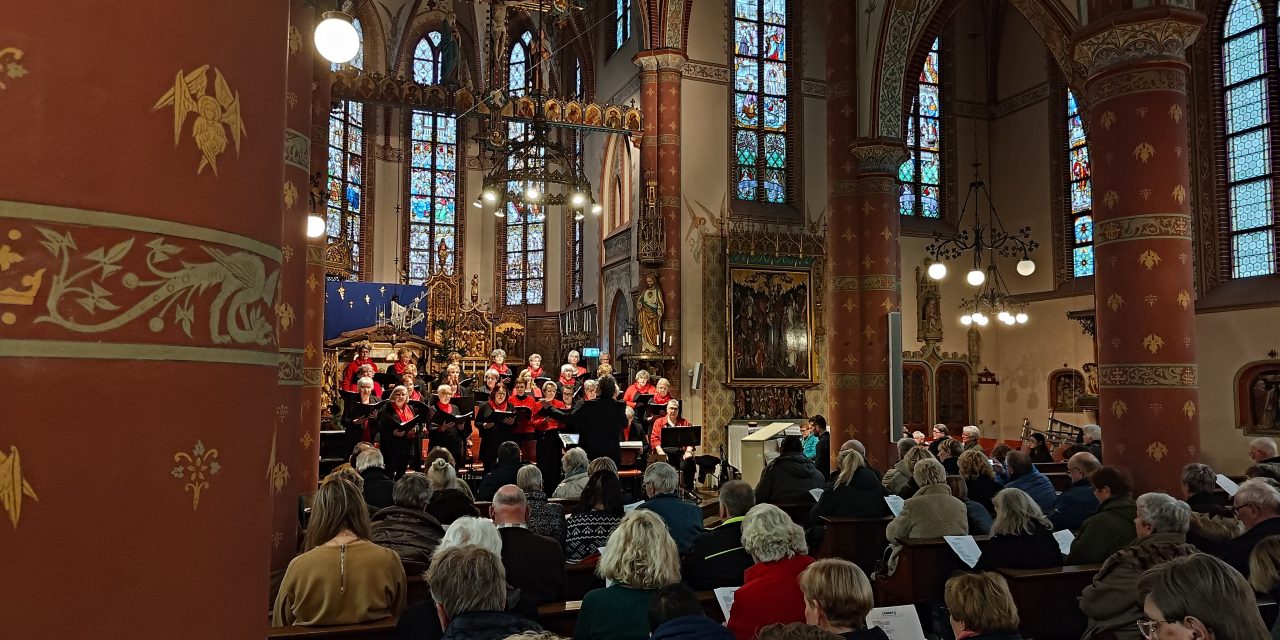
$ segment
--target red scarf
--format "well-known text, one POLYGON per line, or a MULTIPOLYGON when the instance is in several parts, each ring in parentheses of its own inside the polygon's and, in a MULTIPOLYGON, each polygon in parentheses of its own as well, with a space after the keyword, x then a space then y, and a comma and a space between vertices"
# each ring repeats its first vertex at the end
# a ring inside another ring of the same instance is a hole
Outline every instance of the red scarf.
POLYGON ((506 375, 509 371, 509 367, 505 363, 501 364, 495 363, 491 363, 489 368, 495 370, 501 375, 506 375))
POLYGON ((393 403, 393 407, 399 419, 402 423, 410 420, 415 417, 412 408, 407 405, 407 404, 402 407, 398 406, 393 403))
POLYGON ((530 368, 526 369, 535 380, 540 377, 544 377, 544 372, 542 368, 536 368, 538 369, 530 368))
POLYGON ((438 410, 448 413, 452 414, 453 408, 451 404, 443 404, 437 401, 436 406, 438 410))

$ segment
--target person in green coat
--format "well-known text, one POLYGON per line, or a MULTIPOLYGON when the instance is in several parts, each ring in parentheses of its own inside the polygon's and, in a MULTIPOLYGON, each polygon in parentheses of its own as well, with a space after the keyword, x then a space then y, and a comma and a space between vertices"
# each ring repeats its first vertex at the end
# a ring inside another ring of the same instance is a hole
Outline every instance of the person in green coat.
POLYGON ((663 519, 652 511, 636 509, 626 515, 608 539, 596 571, 610 586, 588 592, 582 602, 574 633, 575 640, 647 640, 650 631, 648 616, 649 602, 655 592, 662 587, 680 582, 680 557, 663 519))
POLYGON ((1085 520, 1073 542, 1065 564, 1074 565, 1102 563, 1115 552, 1132 544, 1136 538, 1134 521, 1136 517, 1136 504, 1132 495, 1133 479, 1127 471, 1119 467, 1105 466, 1089 475, 1089 482, 1100 505, 1097 512, 1085 520))

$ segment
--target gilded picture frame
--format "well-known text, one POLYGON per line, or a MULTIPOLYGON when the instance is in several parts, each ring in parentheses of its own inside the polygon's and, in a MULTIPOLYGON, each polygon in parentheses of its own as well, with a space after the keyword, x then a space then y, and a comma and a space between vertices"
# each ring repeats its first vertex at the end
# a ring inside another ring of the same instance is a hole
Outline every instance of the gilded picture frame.
POLYGON ((728 268, 727 307, 728 318, 729 358, 729 383, 782 383, 813 382, 816 363, 813 305, 813 284, 811 269, 729 264, 728 268))

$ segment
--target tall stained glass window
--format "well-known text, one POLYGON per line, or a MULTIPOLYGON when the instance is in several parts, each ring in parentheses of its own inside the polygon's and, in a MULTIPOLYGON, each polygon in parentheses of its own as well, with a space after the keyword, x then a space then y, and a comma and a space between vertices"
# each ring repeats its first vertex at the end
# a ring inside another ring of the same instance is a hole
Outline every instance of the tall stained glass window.
MULTIPOLYGON (((540 304, 544 302, 545 266, 545 210, 540 206, 510 202, 506 205, 505 218, 504 280, 505 284, 504 300, 507 305, 540 304)), ((513 97, 527 94, 534 85, 534 74, 540 72, 531 62, 533 58, 533 36, 527 30, 514 42, 509 55, 509 90, 513 97)), ((510 140, 522 139, 531 133, 525 123, 513 122, 508 124, 510 140)), ((532 185, 513 183, 507 186, 510 191, 524 191, 532 185)), ((512 167, 522 160, 511 158, 512 167)), ((530 162, 539 162, 535 157, 530 162)))
POLYGON ((1068 90, 1065 105, 1067 136, 1068 189, 1070 196, 1070 213, 1073 227, 1071 251, 1074 278, 1094 275, 1093 222, 1091 212, 1091 167, 1089 151, 1081 112, 1074 93, 1068 90))
MULTIPOLYGON (((584 255, 583 250, 584 220, 578 218, 578 213, 571 213, 569 221, 570 226, 571 248, 569 260, 570 300, 580 300, 583 295, 583 271, 584 255)), ((573 98, 581 102, 585 100, 585 94, 583 82, 581 60, 574 58, 573 98)), ((583 149, 583 134, 577 131, 571 133, 573 138, 574 161, 581 164, 583 149)))
POLYGON ((631 36, 630 16, 631 8, 631 0, 615 0, 616 4, 615 11, 615 32, 614 51, 619 50, 631 36))
POLYGON ((921 69, 919 80, 919 93, 907 118, 906 143, 909 156, 899 169, 900 194, 899 199, 900 214, 905 215, 938 218, 941 214, 940 180, 941 176, 941 135, 940 39, 935 39, 921 69))
MULTIPOLYGON (((326 239, 331 242, 342 237, 345 225, 347 238, 351 240, 352 281, 360 279, 360 258, 364 240, 362 236, 364 168, 364 115, 362 102, 338 101, 330 112, 328 132, 328 198, 326 216, 326 239)), ((363 69, 363 47, 347 65, 363 69)), ((361 23, 357 18, 352 22, 362 43, 363 37, 361 23)), ((333 63, 332 70, 338 70, 345 65, 333 63)))
POLYGON ((1273 209, 1276 174, 1270 144, 1272 133, 1268 86, 1277 69, 1268 68, 1263 9, 1256 0, 1234 0, 1228 9, 1223 27, 1222 56, 1223 105, 1229 210, 1230 253, 1233 279, 1276 273, 1276 248, 1277 220, 1273 209))
MULTIPOLYGON (((405 230, 407 253, 407 270, 410 283, 420 283, 436 272, 452 275, 457 273, 457 240, 459 235, 457 122, 454 117, 433 111, 413 110, 410 114, 409 128, 411 147, 408 169, 408 216, 405 230), (443 264, 440 260, 441 255, 445 256, 443 264)), ((426 35, 415 48, 413 59, 414 81, 425 84, 438 84, 442 60, 439 48, 442 38, 441 32, 433 31, 426 35)))
POLYGON ((785 0, 735 0, 733 122, 732 126, 734 195, 735 199, 774 203, 786 203, 788 196, 788 170, 791 161, 787 138, 791 69, 791 59, 788 53, 788 14, 785 0))

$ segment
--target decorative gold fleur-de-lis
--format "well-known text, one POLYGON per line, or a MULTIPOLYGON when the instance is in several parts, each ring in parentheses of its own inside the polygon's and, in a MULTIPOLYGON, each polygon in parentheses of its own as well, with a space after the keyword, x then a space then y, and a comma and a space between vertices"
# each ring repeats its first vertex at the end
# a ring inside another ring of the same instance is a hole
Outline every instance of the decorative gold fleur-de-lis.
POLYGON ((1191 302, 1191 296, 1186 290, 1182 290, 1177 294, 1176 301, 1184 310, 1188 308, 1191 302))
POLYGON ((1167 446, 1163 443, 1158 441, 1154 441, 1147 447, 1146 451, 1147 455, 1159 463, 1167 454, 1168 452, 1167 446))
POLYGON ((1183 116, 1183 111, 1179 104, 1174 104, 1169 107, 1168 113, 1169 117, 1176 123, 1180 123, 1183 116))
POLYGON ((1151 157, 1155 155, 1156 151, 1154 147, 1149 142, 1140 142, 1133 150, 1132 155, 1143 163, 1147 163, 1151 157))
POLYGON ((1117 453, 1123 454, 1127 449, 1127 444, 1121 441, 1116 447, 1117 453))
POLYGON ((1196 412, 1196 407, 1194 402, 1190 400, 1187 400, 1182 407, 1182 412, 1186 417, 1189 420, 1193 418, 1196 412))
POLYGON ((1135 109, 1136 113, 1141 120, 1148 114, 1149 110, 1146 106, 1140 106, 1135 109))
POLYGON ((298 193, 296 186, 290 181, 285 181, 283 184, 283 197, 285 208, 292 208, 297 201, 298 193))
POLYGON ((1184 201, 1186 196, 1186 192, 1185 188, 1181 185, 1177 185, 1172 191, 1172 195, 1175 200, 1178 204, 1182 204, 1184 201))
POLYGON ((1111 293, 1107 299, 1107 304, 1113 312, 1118 310, 1124 303, 1124 301, 1121 295, 1117 293, 1111 293))
POLYGON ((1113 338, 1110 343, 1114 350, 1118 350, 1122 343, 1121 338, 1113 338))
POLYGON ((1153 333, 1148 335, 1143 339, 1142 346, 1153 354, 1157 353, 1160 349, 1164 347, 1165 343, 1162 337, 1153 333))
POLYGON ((202 490, 210 487, 209 479, 220 471, 219 453, 217 449, 207 449, 199 439, 193 447, 191 453, 183 452, 174 453, 173 461, 179 464, 171 470, 171 476, 177 479, 183 479, 187 480, 183 490, 192 492, 193 510, 198 510, 202 490))
POLYGON ((846 309, 847 312, 852 312, 853 309, 857 307, 857 305, 854 301, 852 296, 847 297, 845 302, 842 306, 846 309))
POLYGON ((1116 121, 1116 116, 1114 112, 1110 110, 1106 110, 1100 117, 1100 122, 1105 130, 1109 130, 1116 121))
POLYGON ((1144 200, 1148 200, 1152 194, 1152 190, 1145 187, 1139 190, 1139 194, 1144 200))
POLYGON ((0 504, 7 513, 12 526, 16 529, 20 519, 24 496, 38 502, 38 498, 32 487, 23 475, 19 452, 16 446, 10 445, 10 450, 8 454, 0 451, 0 504))
POLYGON ((1160 256, 1153 250, 1148 250, 1139 255, 1139 263, 1146 267, 1149 271, 1161 262, 1160 256))
POLYGON ((1103 201, 1109 209, 1114 209, 1115 205, 1118 203, 1119 197, 1118 193, 1114 190, 1108 190, 1104 195, 1103 201))
POLYGON ((1122 400, 1117 399, 1112 402, 1111 407, 1112 414, 1119 418, 1123 417, 1128 410, 1127 404, 1122 400))
POLYGON ((1154 294, 1148 294, 1144 296, 1144 300, 1148 305, 1149 307, 1153 307, 1158 301, 1158 297, 1154 294))

